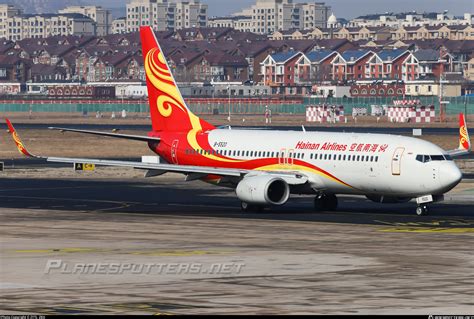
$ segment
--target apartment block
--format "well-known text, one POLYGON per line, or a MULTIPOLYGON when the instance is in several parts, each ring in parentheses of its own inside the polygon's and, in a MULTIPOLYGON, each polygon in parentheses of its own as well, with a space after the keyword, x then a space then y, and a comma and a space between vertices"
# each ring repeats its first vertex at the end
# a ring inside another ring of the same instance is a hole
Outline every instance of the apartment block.
POLYGON ((201 4, 199 0, 190 0, 186 1, 174 0, 132 0, 127 6, 126 26, 127 32, 139 31, 139 26, 148 25, 159 31, 174 30, 193 27, 207 27, 207 5, 201 4))
POLYGON ((408 27, 432 26, 447 25, 471 25, 473 22, 473 17, 472 13, 466 13, 461 17, 456 17, 448 12, 438 13, 424 13, 422 14, 414 12, 409 13, 389 14, 373 14, 353 19, 346 25, 349 27, 361 27, 365 26, 367 27, 388 26, 393 28, 408 27))
POLYGON ((66 14, 26 14, 13 16, 6 19, 6 29, 5 38, 15 41, 27 38, 43 38, 58 35, 96 35, 96 23, 90 18, 82 14, 74 13, 68 13, 66 14))
POLYGON ((7 25, 8 27, 7 19, 21 14, 22 12, 21 10, 17 8, 12 5, 6 4, 0 4, 0 38, 8 38, 7 35, 7 25))
POLYGON ((239 31, 246 32, 252 32, 252 16, 230 16, 228 17, 214 17, 208 19, 208 26, 214 28, 232 28, 239 31))
POLYGON ((127 32, 127 22, 125 17, 120 17, 122 18, 118 18, 112 21, 112 26, 111 30, 113 34, 123 34, 127 32))
POLYGON ((271 34, 276 31, 282 31, 296 29, 300 30, 326 26, 329 15, 330 8, 323 3, 294 3, 293 0, 258 0, 250 9, 252 20, 252 32, 262 34, 271 34))
POLYGON ((70 6, 58 11, 59 14, 72 13, 78 13, 87 16, 96 22, 96 34, 99 36, 103 36, 111 33, 112 21, 112 16, 110 11, 103 8, 99 6, 70 6))
POLYGON ((324 28, 327 26, 328 20, 330 16, 330 7, 325 5, 325 3, 307 3, 302 5, 303 15, 303 29, 308 30, 316 28, 324 28))

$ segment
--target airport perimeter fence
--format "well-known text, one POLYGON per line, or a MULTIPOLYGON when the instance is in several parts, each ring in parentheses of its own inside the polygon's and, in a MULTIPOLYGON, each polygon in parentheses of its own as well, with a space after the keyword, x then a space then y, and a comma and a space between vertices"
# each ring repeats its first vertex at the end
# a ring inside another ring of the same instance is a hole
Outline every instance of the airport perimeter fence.
MULTIPOLYGON (((272 100, 262 99, 259 103, 254 100, 247 102, 243 99, 226 101, 214 101, 210 99, 206 102, 188 102, 189 107, 195 114, 228 114, 230 109, 231 114, 264 114, 267 105, 271 110, 273 114, 305 114, 306 106, 322 104, 335 105, 344 105, 346 115, 352 114, 352 108, 368 108, 369 112, 372 105, 385 106, 393 105, 393 101, 403 99, 402 97, 397 98, 371 97, 367 98, 304 98, 303 101, 272 100)), ((45 112, 78 113, 91 115, 99 111, 103 113, 118 113, 124 110, 129 113, 149 113, 148 101, 124 100, 106 100, 102 101, 92 100, 75 101, 21 100, 2 100, 0 104, 0 112, 45 112)), ((452 115, 467 111, 467 114, 474 114, 474 96, 463 97, 444 98, 446 113, 452 115)), ((437 114, 439 110, 439 97, 416 97, 407 99, 419 99, 423 105, 435 105, 437 114)))

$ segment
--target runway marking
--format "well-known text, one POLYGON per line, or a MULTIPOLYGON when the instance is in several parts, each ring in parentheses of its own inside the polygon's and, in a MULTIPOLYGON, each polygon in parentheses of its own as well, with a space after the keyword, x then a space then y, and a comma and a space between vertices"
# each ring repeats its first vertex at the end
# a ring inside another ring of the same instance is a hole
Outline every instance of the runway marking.
POLYGON ((453 219, 449 219, 447 220, 435 220, 423 222, 393 222, 378 220, 374 220, 374 222, 377 222, 385 225, 394 226, 418 227, 422 227, 443 226, 474 226, 474 221, 458 220, 453 219))
MULTIPOLYGON (((98 211, 107 211, 117 209, 122 209, 131 207, 133 205, 137 205, 142 203, 136 202, 124 202, 104 200, 83 199, 63 198, 52 198, 44 197, 22 196, 10 196, 0 195, 0 198, 6 198, 29 199, 43 200, 56 201, 80 202, 100 203, 101 204, 114 204, 119 206, 110 207, 106 208, 91 210, 95 212, 98 211)), ((66 208, 63 206, 51 206, 51 208, 66 208)), ((86 206, 88 205, 83 205, 86 206)))
POLYGON ((438 228, 418 227, 414 227, 410 228, 388 228, 377 230, 380 232, 385 232, 406 233, 474 233, 474 228, 438 228))

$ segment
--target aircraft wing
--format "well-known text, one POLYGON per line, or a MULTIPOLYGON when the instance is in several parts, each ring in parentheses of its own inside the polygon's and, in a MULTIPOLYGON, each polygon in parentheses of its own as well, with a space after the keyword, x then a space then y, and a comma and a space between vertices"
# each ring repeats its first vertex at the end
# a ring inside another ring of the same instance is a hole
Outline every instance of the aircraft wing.
POLYGON ((135 135, 124 134, 112 133, 96 131, 82 130, 65 128, 53 127, 49 127, 49 129, 54 130, 58 130, 64 132, 73 132, 77 133, 94 135, 110 137, 117 138, 149 142, 159 142, 161 138, 154 137, 135 135))
POLYGON ((468 154, 471 152, 471 144, 469 136, 466 122, 465 117, 463 113, 460 113, 459 120, 459 147, 456 149, 447 151, 448 154, 452 157, 456 157, 468 154))
POLYGON ((49 162, 66 163, 73 163, 92 164, 100 166, 128 167, 130 168, 152 170, 159 171, 163 173, 170 172, 190 174, 192 173, 239 177, 244 175, 249 172, 245 170, 219 168, 196 166, 181 165, 148 163, 128 161, 120 161, 110 160, 94 159, 72 158, 48 157, 45 159, 49 162))
POLYGON ((199 166, 149 163, 126 161, 107 160, 99 159, 71 158, 53 157, 38 156, 28 151, 10 121, 6 119, 9 131, 20 153, 28 157, 43 159, 49 162, 79 164, 92 164, 101 166, 127 167, 131 168, 148 170, 150 172, 149 176, 157 176, 169 172, 182 173, 192 177, 186 180, 194 180, 193 176, 200 178, 206 175, 214 175, 232 177, 240 179, 251 172, 254 174, 268 174, 280 177, 286 181, 289 185, 298 185, 305 184, 308 180, 307 176, 297 172, 262 171, 249 170, 199 166))

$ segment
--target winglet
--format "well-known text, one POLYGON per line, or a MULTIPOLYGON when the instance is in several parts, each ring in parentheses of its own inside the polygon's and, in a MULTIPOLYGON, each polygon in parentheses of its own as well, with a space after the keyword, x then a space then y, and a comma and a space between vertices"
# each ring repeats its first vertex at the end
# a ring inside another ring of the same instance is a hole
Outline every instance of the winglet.
POLYGON ((459 126, 460 124, 459 131, 460 134, 459 139, 459 149, 461 150, 470 151, 471 149, 471 144, 467 128, 467 126, 464 114, 460 112, 459 121, 459 126))
POLYGON ((6 121, 9 131, 7 131, 11 134, 14 141, 16 145, 19 152, 24 155, 28 157, 38 157, 29 152, 25 147, 22 142, 15 129, 7 117, 6 121))

